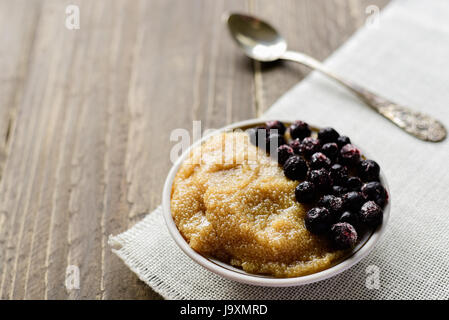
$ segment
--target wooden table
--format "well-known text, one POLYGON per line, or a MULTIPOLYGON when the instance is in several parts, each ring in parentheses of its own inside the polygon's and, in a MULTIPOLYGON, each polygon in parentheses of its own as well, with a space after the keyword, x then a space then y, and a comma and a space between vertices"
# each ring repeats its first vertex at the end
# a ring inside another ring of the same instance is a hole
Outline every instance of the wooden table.
POLYGON ((177 127, 192 130, 192 120, 201 120, 204 128, 218 128, 229 123, 259 116, 280 96, 310 71, 290 63, 263 65, 246 59, 231 41, 221 19, 223 13, 229 10, 248 12, 267 18, 282 31, 291 46, 323 60, 366 21, 366 7, 371 4, 383 7, 388 0, 169 0, 127 1, 121 0, 69 1, 80 8, 80 29, 70 30, 65 27, 67 1, 0 0, 0 289, 0 299, 154 299, 160 297, 134 275, 111 251, 107 243, 108 235, 123 232, 160 204, 162 185, 170 166, 170 132, 177 127), (67 266, 79 267, 80 287, 67 290, 65 284, 67 266))

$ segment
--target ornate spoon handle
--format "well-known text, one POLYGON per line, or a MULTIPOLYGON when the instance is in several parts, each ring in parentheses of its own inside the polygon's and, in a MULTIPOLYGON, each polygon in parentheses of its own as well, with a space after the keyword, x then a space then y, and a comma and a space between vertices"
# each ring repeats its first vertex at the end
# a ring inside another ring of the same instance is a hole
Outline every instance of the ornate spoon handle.
POLYGON ((441 122, 430 116, 419 112, 414 111, 406 107, 398 105, 386 99, 379 96, 360 86, 341 78, 325 68, 322 63, 304 54, 297 52, 288 51, 280 58, 297 62, 319 71, 342 84, 353 92, 367 104, 379 113, 405 131, 419 139, 426 141, 437 142, 444 140, 447 134, 445 127, 441 122))

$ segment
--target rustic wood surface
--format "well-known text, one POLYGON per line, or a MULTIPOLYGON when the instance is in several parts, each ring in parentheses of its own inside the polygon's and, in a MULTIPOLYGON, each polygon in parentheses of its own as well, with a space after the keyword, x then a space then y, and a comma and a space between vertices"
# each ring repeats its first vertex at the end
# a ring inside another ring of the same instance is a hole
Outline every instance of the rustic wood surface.
POLYGON ((231 41, 220 19, 225 11, 251 12, 272 21, 288 39, 290 47, 323 59, 344 42, 366 19, 365 8, 371 4, 383 7, 389 0, 188 0, 150 0, 146 1, 76 0, 69 2, 80 6, 80 30, 70 30, 65 27, 67 1, 53 0, 0 0, 0 299, 156 299, 160 297, 136 277, 110 250, 107 244, 108 235, 123 232, 160 204, 163 181, 169 169, 170 133, 173 128, 192 128, 192 120, 202 120, 203 128, 217 128, 232 122, 257 117, 288 89, 308 73, 308 69, 289 63, 263 65, 250 61, 242 55, 231 41), (71 264, 80 269, 80 288, 69 290, 65 287, 66 269, 71 264))

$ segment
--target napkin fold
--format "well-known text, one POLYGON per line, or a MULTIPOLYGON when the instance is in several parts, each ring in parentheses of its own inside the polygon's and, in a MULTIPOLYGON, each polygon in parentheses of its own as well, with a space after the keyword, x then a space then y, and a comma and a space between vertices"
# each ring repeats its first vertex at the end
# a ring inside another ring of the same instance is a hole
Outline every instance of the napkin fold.
MULTIPOLYGON (((161 206, 130 229, 119 235, 110 237, 109 242, 113 250, 138 277, 167 299, 449 299, 449 138, 441 143, 422 142, 402 131, 367 107, 344 88, 315 72, 284 95, 263 116, 267 118, 281 118, 302 119, 319 126, 332 126, 369 152, 382 167, 388 179, 391 193, 391 215, 386 234, 371 253, 354 267, 328 280, 299 287, 271 288, 246 285, 224 279, 196 264, 179 249, 170 236, 163 220, 161 206), (373 282, 373 274, 378 272, 378 282, 373 282)), ((377 25, 363 27, 325 62, 329 69, 388 98, 432 115, 449 127, 449 16, 449 1, 395 0, 384 9, 377 25)))

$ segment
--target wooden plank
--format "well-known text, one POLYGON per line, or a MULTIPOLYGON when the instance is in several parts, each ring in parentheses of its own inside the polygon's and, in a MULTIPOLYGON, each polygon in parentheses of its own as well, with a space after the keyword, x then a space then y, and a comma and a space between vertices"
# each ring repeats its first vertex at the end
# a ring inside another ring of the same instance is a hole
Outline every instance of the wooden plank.
POLYGON ((40 6, 39 2, 31 2, 24 0, 18 0, 11 9, 7 1, 0 2, 0 27, 1 33, 0 60, 0 68, 1 72, 0 77, 0 179, 1 179, 4 163, 6 159, 9 142, 14 126, 18 102, 22 96, 24 79, 26 75, 29 65, 29 58, 35 34, 35 26, 39 18, 40 6))
MULTIPOLYGON (((161 0, 145 2, 140 9, 138 38, 134 49, 133 66, 128 98, 129 112, 128 144, 126 152, 125 169, 127 188, 126 197, 130 221, 128 225, 122 225, 108 233, 116 233, 124 230, 160 204, 162 186, 171 164, 169 160, 170 150, 170 132, 176 128, 184 128, 191 131, 193 120, 203 120, 203 127, 220 127, 235 120, 252 116, 252 99, 251 95, 252 77, 251 73, 241 69, 240 63, 247 60, 235 54, 237 49, 222 39, 228 35, 221 25, 216 23, 220 18, 223 11, 234 8, 241 8, 242 4, 238 1, 203 1, 187 2, 161 0)), ((104 298, 123 298, 123 293, 114 289, 122 285, 121 275, 116 264, 105 263, 112 267, 104 282, 111 287, 104 298)), ((111 255, 108 250, 108 261, 117 261, 116 257, 111 255)))
MULTIPOLYGON (((2 245, 6 250, 2 263, 1 298, 101 298, 103 294, 102 281, 105 271, 104 260, 107 220, 104 205, 107 201, 105 190, 116 189, 116 199, 122 199, 121 204, 126 203, 123 187, 126 183, 123 175, 116 175, 115 165, 123 166, 127 127, 121 124, 127 113, 126 101, 131 69, 132 50, 138 22, 133 17, 138 9, 134 6, 124 7, 124 2, 77 2, 81 9, 82 29, 75 31, 64 28, 65 4, 57 1, 45 1, 43 6, 35 38, 31 65, 24 90, 24 97, 19 106, 17 121, 3 179, 1 183, 2 210, 5 216, 2 245), (80 289, 67 291, 64 286, 65 274, 67 265, 74 265, 80 268, 80 289)), ((130 283, 129 292, 153 297, 157 297, 123 266, 126 275, 122 277, 124 284, 130 283)), ((121 210, 122 215, 127 224, 126 210, 121 210)))
MULTIPOLYGON (((319 60, 323 60, 342 44, 361 26, 365 23, 366 17, 365 9, 369 5, 376 5, 381 9, 387 4, 389 0, 336 0, 332 1, 324 0, 286 0, 281 1, 259 0, 252 0, 251 10, 254 14, 267 19, 280 31, 287 40, 290 49, 300 51, 315 57, 319 60)), ((310 70, 295 63, 287 62, 266 64, 255 64, 255 70, 256 76, 259 80, 256 85, 261 88, 262 94, 258 94, 260 109, 260 114, 271 106, 282 94, 309 74, 310 70)))

